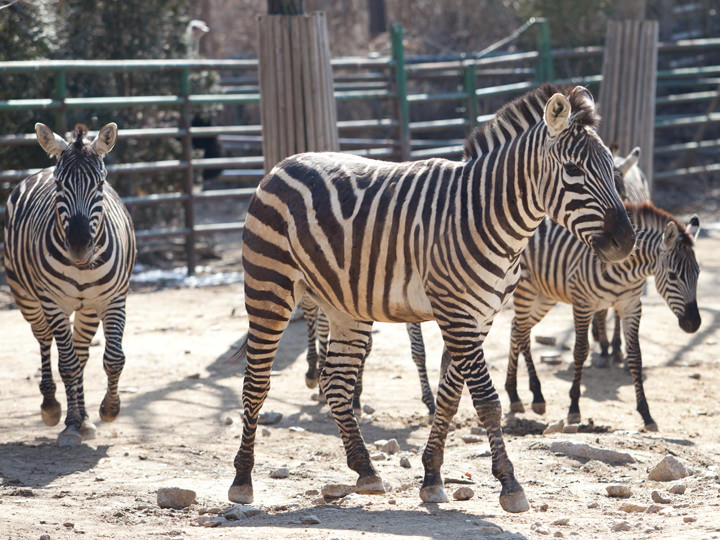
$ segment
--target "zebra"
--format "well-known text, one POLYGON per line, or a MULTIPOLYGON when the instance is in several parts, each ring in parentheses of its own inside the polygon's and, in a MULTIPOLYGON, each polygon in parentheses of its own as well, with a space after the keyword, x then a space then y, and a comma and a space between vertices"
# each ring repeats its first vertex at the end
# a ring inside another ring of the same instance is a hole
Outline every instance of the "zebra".
POLYGON ((309 153, 294 155, 277 164, 260 183, 248 207, 242 243, 246 309, 248 314, 247 363, 243 386, 243 436, 234 463, 236 473, 227 495, 232 502, 247 503, 253 501, 252 474, 257 417, 269 390, 271 368, 279 340, 303 295, 307 293, 329 317, 331 339, 320 381, 346 450, 348 466, 357 473, 356 490, 361 493, 385 493, 384 485, 372 463, 352 410, 351 398, 374 321, 399 322, 437 320, 452 361, 439 386, 434 419, 423 457, 425 474, 419 497, 426 502, 447 502, 440 471, 449 423, 456 412, 463 385, 467 383, 478 415, 487 432, 492 453, 492 473, 501 483, 500 505, 507 511, 518 512, 530 508, 506 451, 500 426, 501 406, 484 361, 482 345, 494 317, 513 290, 519 276, 519 255, 546 213, 563 224, 607 261, 623 259, 634 246, 634 232, 613 184, 613 157, 595 131, 598 120, 592 95, 582 86, 561 94, 551 85, 544 85, 505 106, 494 119, 467 138, 465 162, 436 159, 402 163, 385 162, 339 153, 309 153))
MULTIPOLYGON (((301 306, 307 327, 308 343, 307 361, 308 367, 305 377, 306 387, 315 388, 318 383, 319 374, 324 366, 329 338, 329 323, 327 317, 309 296, 305 295, 301 301, 301 306)), ((431 388, 427 372, 425 348, 420 323, 406 323, 406 329, 411 343, 411 356, 417 370, 420 381, 422 402, 426 405, 430 418, 435 414, 435 398, 431 388)), ((353 394, 353 411, 359 417, 362 412, 360 401, 365 361, 372 348, 372 337, 370 336, 365 357, 359 368, 356 385, 353 394)), ((324 401, 324 397, 320 391, 319 396, 320 401, 324 401)))
MULTIPOLYGON (((614 156, 616 170, 619 172, 617 186, 621 199, 626 202, 640 203, 650 201, 650 194, 648 181, 642 170, 637 165, 641 151, 639 147, 635 147, 626 157, 614 156)), ((621 341, 621 321, 617 312, 614 313, 614 328, 612 342, 612 355, 609 354, 609 343, 606 330, 607 310, 601 310, 594 315, 591 325, 593 339, 600 344, 601 351, 597 366, 603 368, 608 366, 608 358, 612 357, 616 363, 622 362, 621 341)))
POLYGON ((6 276, 14 299, 40 345, 41 363, 41 416, 46 425, 55 426, 61 418, 61 406, 55 398, 56 387, 52 375, 50 352, 53 338, 57 344, 60 375, 65 387, 67 401, 66 428, 57 436, 59 446, 73 446, 95 436, 95 426, 89 421, 84 402, 83 371, 88 358, 89 345, 101 320, 106 340, 103 364, 108 379, 107 391, 100 407, 100 418, 105 421, 113 421, 119 413, 118 381, 125 361, 122 344, 125 321, 125 306, 131 273, 136 260, 136 244, 131 218, 114 189, 107 184, 103 158, 115 145, 118 125, 110 123, 101 128, 92 142, 86 139, 87 127, 77 124, 69 143, 41 122, 34 126, 38 142, 49 156, 57 158, 57 165, 26 178, 14 188, 8 200, 4 231, 6 276), (74 312, 72 327, 69 317, 74 312))
POLYGON ((511 411, 522 412, 524 407, 517 393, 517 364, 520 353, 524 355, 530 379, 530 389, 533 395, 532 410, 539 414, 545 413, 545 402, 530 351, 530 331, 558 301, 572 304, 575 330, 574 359, 574 375, 570 394, 571 402, 567 419, 569 423, 579 423, 581 419, 579 403, 582 368, 588 353, 588 327, 595 311, 613 306, 622 318, 628 357, 628 363, 636 394, 637 407, 647 431, 657 431, 657 425, 650 413, 643 387, 641 354, 638 333, 641 314, 641 294, 647 277, 653 275, 657 289, 677 318, 681 328, 688 333, 697 332, 701 322, 696 299, 697 281, 699 270, 693 247, 699 228, 699 221, 696 215, 685 225, 650 202, 624 204, 636 231, 636 248, 626 260, 610 264, 601 261, 593 252, 562 228, 546 220, 531 239, 521 258, 522 274, 514 295, 514 316, 511 327, 511 340, 505 387, 509 397, 511 411))

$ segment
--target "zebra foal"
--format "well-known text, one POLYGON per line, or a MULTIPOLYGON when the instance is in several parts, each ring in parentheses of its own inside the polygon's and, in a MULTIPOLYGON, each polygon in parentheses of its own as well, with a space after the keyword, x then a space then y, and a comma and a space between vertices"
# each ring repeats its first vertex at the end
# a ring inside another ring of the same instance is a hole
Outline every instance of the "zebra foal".
POLYGON ((628 365, 635 389, 637 408, 648 431, 657 431, 657 425, 650 414, 643 387, 641 354, 638 333, 641 314, 641 295, 647 277, 654 276, 657 289, 677 318, 681 328, 688 333, 696 332, 701 322, 696 299, 697 280, 699 271, 693 248, 699 225, 698 217, 693 217, 686 226, 649 202, 638 204, 624 203, 637 234, 636 247, 627 259, 610 264, 600 261, 593 252, 560 227, 546 220, 531 239, 521 258, 522 275, 514 294, 514 316, 511 328, 511 342, 505 387, 509 395, 511 411, 522 412, 524 407, 517 393, 517 364, 520 353, 524 355, 530 379, 530 389, 533 394, 532 410, 540 414, 545 413, 545 402, 530 351, 530 331, 557 302, 572 304, 575 330, 574 359, 574 376, 570 392, 571 402, 567 419, 569 423, 578 423, 581 419, 579 403, 582 368, 588 353, 588 328, 594 313, 613 306, 621 318, 626 341, 628 365))
POLYGON ((371 461, 352 410, 352 398, 359 368, 366 352, 373 321, 398 322, 437 320, 452 361, 439 386, 431 433, 423 455, 425 475, 420 495, 424 502, 447 502, 440 472, 448 426, 457 409, 463 385, 467 383, 479 418, 487 429, 492 455, 492 473, 501 483, 500 505, 507 511, 527 511, 528 504, 506 452, 500 426, 501 406, 484 361, 482 343, 494 319, 519 279, 519 257, 527 241, 546 214, 560 222, 608 261, 624 258, 634 245, 634 233, 613 185, 613 156, 594 131, 598 119, 590 92, 579 86, 565 95, 548 84, 505 106, 487 126, 468 137, 465 162, 436 159, 405 163, 389 163, 336 153, 304 153, 283 160, 262 180, 249 205, 243 239, 246 309, 248 314, 247 367, 243 385, 243 437, 234 462, 236 474, 228 493, 230 501, 246 503, 253 500, 252 477, 257 417, 270 387, 270 373, 278 342, 302 296, 307 293, 329 317, 331 339, 320 381, 345 447, 348 466, 358 473, 358 492, 383 493, 385 487, 371 461))
POLYGON ((42 419, 46 425, 57 425, 61 416, 61 407, 55 397, 56 386, 52 377, 50 350, 54 338, 57 345, 60 375, 65 387, 67 402, 66 427, 58 436, 58 445, 69 446, 94 437, 95 427, 88 419, 84 403, 83 371, 88 358, 89 345, 101 320, 106 340, 103 363, 108 380, 107 391, 100 407, 100 417, 105 421, 113 421, 119 413, 118 381, 125 362, 122 341, 125 322, 125 302, 136 255, 135 238, 131 219, 116 192, 107 183, 103 158, 114 146, 117 136, 117 124, 108 123, 91 143, 85 137, 87 130, 82 124, 75 127, 70 144, 39 122, 35 127, 38 142, 48 155, 57 158, 57 167, 45 169, 25 179, 13 189, 7 204, 7 215, 4 231, 5 251, 4 262, 9 286, 18 307, 40 345, 41 367, 42 419), (69 317, 75 312, 72 327, 69 317))

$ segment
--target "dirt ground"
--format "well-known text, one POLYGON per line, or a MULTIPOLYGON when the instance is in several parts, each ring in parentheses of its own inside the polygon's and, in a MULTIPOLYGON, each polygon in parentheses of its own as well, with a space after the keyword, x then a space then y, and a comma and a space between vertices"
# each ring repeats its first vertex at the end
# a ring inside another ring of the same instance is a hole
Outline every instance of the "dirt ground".
MULTIPOLYGON (((125 349, 128 360, 120 383, 123 407, 116 423, 104 425, 96 415, 105 387, 100 336, 86 371, 86 401, 98 428, 97 438, 77 448, 58 448, 54 443, 61 426, 44 427, 39 414, 39 353, 29 328, 10 301, 6 285, 0 289, 3 368, 0 377, 0 539, 85 538, 137 539, 282 538, 320 539, 371 538, 720 538, 720 444, 718 386, 720 379, 720 229, 705 230, 696 247, 701 270, 698 300, 703 322, 698 334, 685 335, 652 284, 648 287, 641 330, 647 397, 660 433, 642 433, 630 377, 621 367, 585 369, 581 408, 585 422, 592 417, 596 432, 540 435, 545 425, 565 417, 569 403, 571 352, 564 350, 561 365, 537 364, 549 408, 543 417, 530 412, 506 416, 506 445, 532 508, 524 514, 507 514, 498 506, 499 484, 491 475, 487 438, 463 442, 478 423, 466 392, 449 439, 443 469, 446 480, 472 476, 473 499, 442 504, 421 504, 418 493, 422 475, 421 455, 429 428, 403 325, 376 325, 375 348, 366 367, 364 402, 377 411, 363 417, 361 430, 373 453, 375 440, 396 438, 401 451, 375 463, 390 489, 384 496, 352 495, 338 501, 324 501, 317 492, 326 483, 353 484, 356 476, 347 467, 335 424, 304 385, 305 325, 301 320, 290 324, 275 362, 271 391, 263 410, 283 413, 282 420, 259 431, 254 475, 256 515, 209 529, 198 524, 199 515, 215 515, 230 506, 225 496, 234 474, 232 461, 239 445, 243 365, 228 358, 246 328, 241 285, 153 290, 146 286, 129 296, 125 349), (574 459, 549 451, 550 442, 564 440, 631 453, 636 462, 620 466, 574 459), (671 453, 690 469, 685 494, 669 494, 671 484, 647 480, 647 470, 671 453), (157 489, 175 486, 196 490, 198 503, 184 510, 160 509, 156 501, 157 489), (655 489, 671 500, 658 512, 624 512, 620 507, 627 502, 646 508, 655 489), (605 489, 610 483, 625 484, 633 491, 629 499, 609 498, 605 489), (272 479, 269 473, 286 465, 288 478, 272 479), (400 457, 408 457, 411 468, 400 467, 400 457)), ((498 316, 484 349, 506 412, 509 405, 503 387, 512 311, 506 309, 498 316)), ((534 335, 554 336, 560 346, 572 347, 571 316, 568 306, 557 306, 535 330, 534 335)), ((433 387, 437 384, 442 344, 434 323, 423 326, 433 387)), ((523 366, 518 387, 529 412, 530 395, 523 366)), ((237 269, 237 260, 224 259, 224 269, 237 269)), ((445 485, 451 497, 458 484, 445 485)))

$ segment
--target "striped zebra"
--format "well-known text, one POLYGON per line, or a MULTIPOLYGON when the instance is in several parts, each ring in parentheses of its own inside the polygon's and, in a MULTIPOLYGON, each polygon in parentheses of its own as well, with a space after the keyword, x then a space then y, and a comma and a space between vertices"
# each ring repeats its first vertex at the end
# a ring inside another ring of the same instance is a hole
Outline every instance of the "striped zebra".
POLYGON ((114 146, 117 136, 117 124, 106 124, 91 143, 85 138, 87 127, 77 125, 69 143, 39 122, 34 128, 39 143, 49 156, 57 158, 57 167, 45 169, 25 179, 12 191, 7 204, 7 217, 4 229, 5 253, 4 261, 8 282, 16 303, 40 345, 41 367, 42 419, 46 425, 55 425, 60 421, 61 407, 55 397, 56 386, 52 377, 50 350, 54 338, 57 345, 60 375, 65 387, 67 400, 66 428, 57 436, 59 446, 69 446, 94 437, 95 427, 88 419, 84 403, 83 371, 88 358, 89 345, 101 320, 106 341, 103 364, 108 380, 107 391, 100 407, 100 417, 105 421, 113 421, 119 413, 118 381, 126 359, 121 345, 125 321, 125 303, 136 254, 135 238, 131 219, 116 192, 107 183, 103 158, 114 146), (69 317, 74 312, 72 327, 69 317))
MULTIPOLYGON (((626 157, 614 156, 616 170, 621 173, 615 177, 620 180, 617 184, 618 192, 624 202, 639 203, 650 201, 650 194, 648 181, 641 169, 637 165, 640 155, 640 147, 635 147, 626 157)), ((601 310, 594 315, 591 325, 592 338, 600 344, 601 352, 598 362, 597 367, 603 368, 609 365, 608 359, 612 357, 615 362, 620 363, 623 357, 621 349, 622 342, 621 335, 621 318, 615 310, 614 315, 614 326, 612 342, 612 355, 608 354, 610 344, 607 337, 606 324, 608 310, 601 310)))
MULTIPOLYGON (((318 383, 319 374, 324 366, 329 338, 329 323, 327 317, 309 296, 305 295, 300 303, 307 326, 308 340, 308 348, 307 357, 308 369, 305 376, 306 385, 310 388, 315 388, 318 383)), ((435 398, 431 388, 427 372, 425 349, 420 323, 406 323, 406 329, 411 343, 411 356, 417 370, 420 381, 422 401, 426 406, 431 418, 435 412, 435 398)), ((353 396, 353 411, 359 417, 362 411, 360 399, 362 392, 362 385, 365 362, 372 348, 372 337, 370 337, 367 347, 367 352, 359 368, 357 380, 353 396)), ((319 394, 320 401, 325 401, 321 390, 319 394)))
POLYGON ((588 327, 595 311, 612 307, 621 315, 625 337, 629 367, 636 394, 637 407, 647 430, 657 431, 657 425, 650 414, 643 387, 641 354, 638 333, 641 314, 641 294, 647 277, 654 276, 657 289, 677 318, 681 328, 690 334, 698 330, 701 321, 696 299, 697 280, 699 271, 693 248, 699 225, 698 217, 693 217, 686 226, 648 201, 640 204, 624 203, 637 235, 636 246, 630 256, 619 262, 609 264, 600 260, 593 252, 562 228, 546 220, 531 239, 521 258, 522 275, 514 294, 514 316, 511 328, 511 342, 505 387, 509 395, 511 411, 522 412, 524 408, 517 392, 517 364, 520 353, 524 355, 530 379, 530 389, 533 395, 532 410, 540 414, 545 413, 545 402, 530 351, 530 331, 557 302, 572 304, 575 330, 574 359, 574 375, 570 394, 571 402, 567 419, 571 423, 578 423, 581 418, 579 406, 580 388, 583 364, 588 354, 588 327))
POLYGON ((382 493, 385 489, 365 447, 351 403, 359 368, 366 351, 373 321, 398 322, 437 320, 452 361, 439 386, 436 413, 423 457, 425 475, 420 495, 424 502, 447 502, 440 471, 448 428, 466 383, 478 415, 487 431, 492 454, 492 472, 502 485, 500 504, 508 512, 528 510, 527 498, 516 479, 502 439, 500 401, 490 379, 481 346, 493 320, 519 279, 519 257, 527 241, 547 213, 610 262, 627 256, 634 244, 634 233, 614 187, 612 154, 596 134, 597 113, 589 91, 579 86, 564 95, 548 84, 505 106, 489 124, 467 138, 465 162, 436 159, 404 163, 389 163, 338 153, 309 153, 292 156, 278 164, 261 182, 250 203, 243 238, 246 307, 248 315, 247 366, 243 387, 243 438, 234 462, 236 474, 228 493, 230 501, 245 503, 253 501, 252 474, 258 413, 269 391, 271 365, 281 336, 303 294, 309 294, 329 317, 331 339, 320 381, 345 447, 348 466, 358 474, 357 492, 382 493))

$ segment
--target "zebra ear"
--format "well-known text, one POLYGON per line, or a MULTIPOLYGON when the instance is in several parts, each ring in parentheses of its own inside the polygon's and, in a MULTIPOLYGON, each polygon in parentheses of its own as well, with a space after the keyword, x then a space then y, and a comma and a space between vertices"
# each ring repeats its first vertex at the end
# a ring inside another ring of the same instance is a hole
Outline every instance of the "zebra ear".
POLYGON ((618 163, 617 168, 624 177, 628 171, 638 162, 640 155, 640 147, 636 146, 631 153, 618 163))
POLYGON ((67 147, 68 143, 59 135, 55 133, 47 126, 41 123, 35 123, 35 130, 38 142, 48 155, 48 156, 58 158, 67 147))
POLYGON ((568 127, 568 120, 571 109, 570 103, 566 96, 560 93, 555 93, 546 103, 544 111, 544 120, 549 130, 551 137, 555 137, 568 127))
POLYGON ((693 215, 690 220, 686 225, 686 230, 689 235, 693 237, 693 239, 697 239, 699 232, 700 228, 700 224, 699 219, 697 215, 693 215))
POLYGON ((112 121, 101 128, 96 137, 91 144, 91 147, 96 154, 101 158, 111 151, 117 139, 117 124, 112 121))
POLYGON ((663 244, 666 249, 671 249, 678 236, 678 230, 677 226, 674 221, 668 221, 665 227, 663 235, 663 244))

